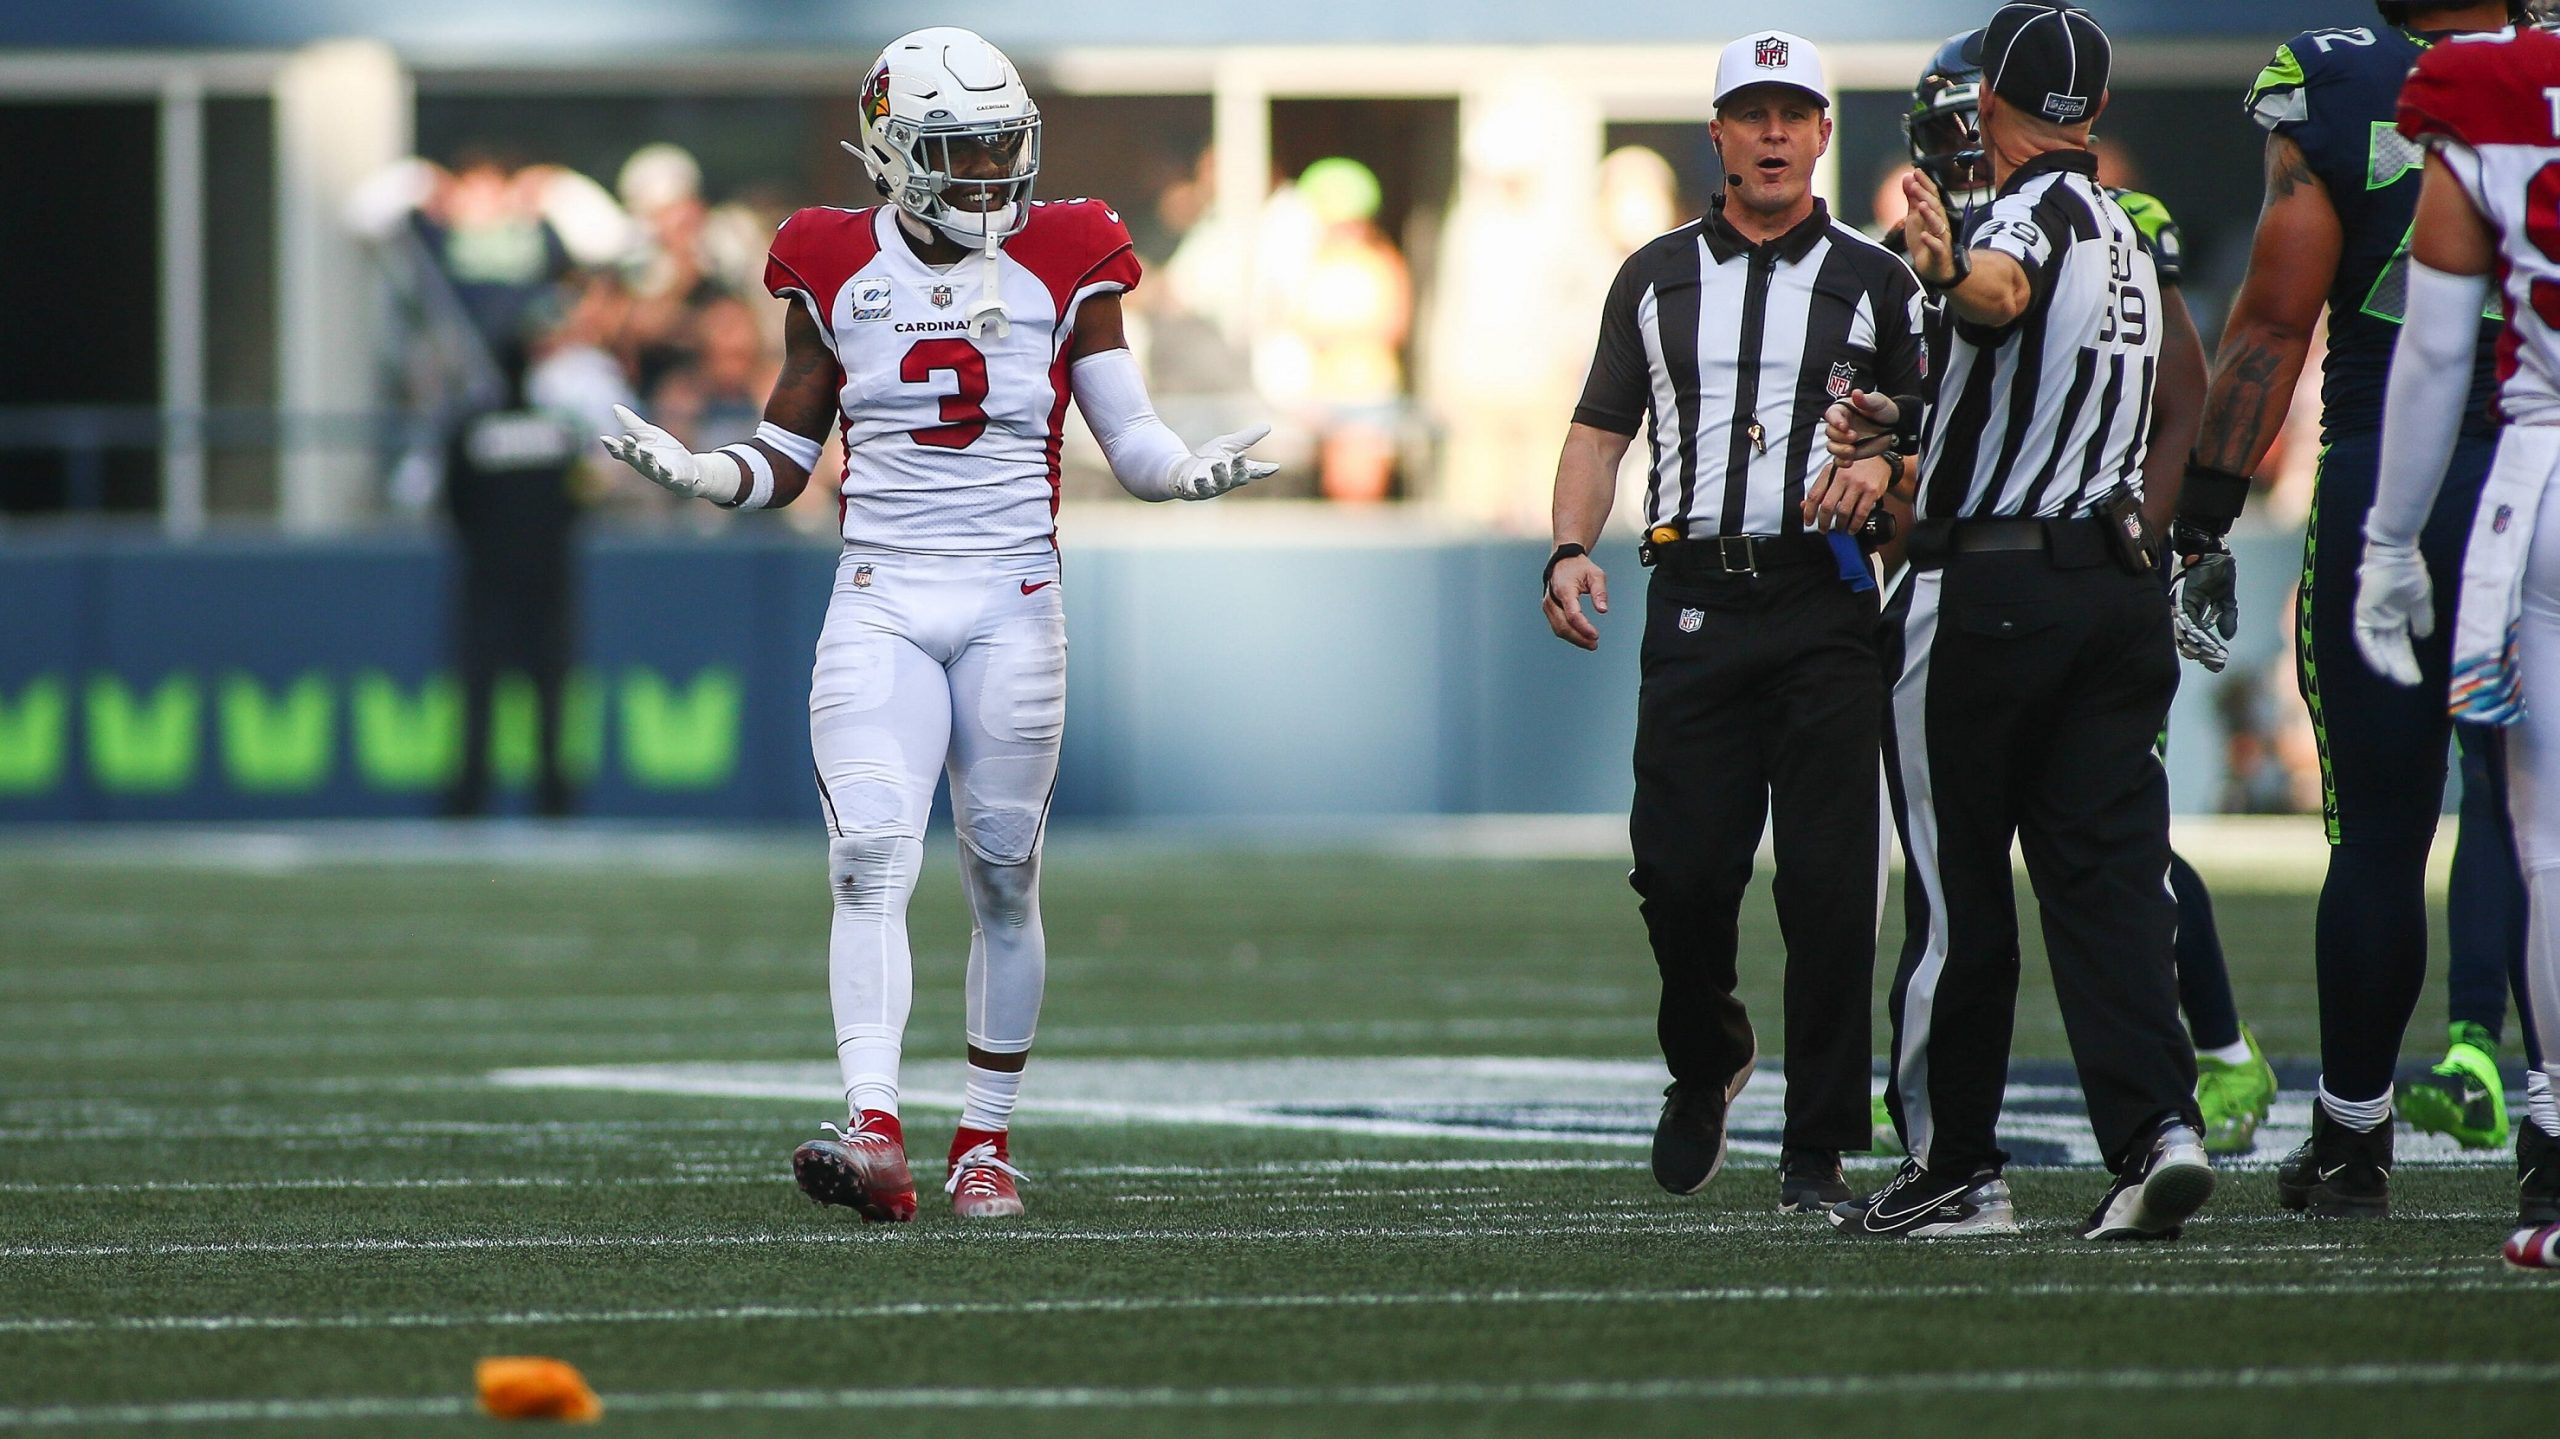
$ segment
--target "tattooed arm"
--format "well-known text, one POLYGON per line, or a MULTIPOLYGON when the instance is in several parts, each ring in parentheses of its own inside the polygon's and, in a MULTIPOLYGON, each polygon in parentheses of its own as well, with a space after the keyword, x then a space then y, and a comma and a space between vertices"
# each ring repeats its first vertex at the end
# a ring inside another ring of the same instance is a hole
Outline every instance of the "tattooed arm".
MULTIPOLYGON (((802 451, 811 462, 837 419, 841 376, 834 353, 804 305, 791 304, 786 320, 784 361, 764 413, 764 420, 813 446, 802 451)), ((775 474, 774 507, 790 505, 810 479, 809 463, 760 436, 752 443, 765 454, 775 474)))
POLYGON ((2297 143, 2276 134, 2266 144, 2266 196, 2255 234, 2249 270, 2229 315, 2217 354, 2194 451, 2199 465, 2235 475, 2253 474, 2278 435, 2343 250, 2343 228, 2325 186, 2311 171, 2297 143))

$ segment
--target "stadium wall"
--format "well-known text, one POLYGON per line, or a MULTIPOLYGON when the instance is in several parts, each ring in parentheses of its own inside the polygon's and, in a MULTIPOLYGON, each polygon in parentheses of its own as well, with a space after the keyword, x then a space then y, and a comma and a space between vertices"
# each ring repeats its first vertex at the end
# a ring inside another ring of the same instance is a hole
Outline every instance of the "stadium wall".
MULTIPOLYGON (((1597 655, 1571 650, 1545 633, 1529 590, 1543 551, 1535 542, 1425 536, 1363 543, 1080 544, 1065 551, 1071 650, 1070 716, 1056 810, 1061 817, 1218 819, 1622 810, 1629 791, 1641 572, 1617 564, 1619 604, 1597 655)), ((151 820, 221 821, 434 815, 459 756, 459 698, 447 656, 448 559, 428 535, 321 543, 269 538, 192 543, 21 535, 1 555, 0 730, 0 821, 151 820)), ((708 540, 598 535, 582 548, 582 644, 563 731, 586 813, 604 817, 792 822, 814 814, 804 713, 810 661, 835 554, 795 538, 708 540)), ((2219 731, 2198 685, 2172 758, 2185 807, 2202 807, 2219 779, 2219 731)), ((507 805, 520 805, 533 754, 530 689, 502 690, 494 758, 507 805)), ((2280 581, 2289 561, 2279 540, 2243 560, 2243 574, 2280 581)), ((2262 623, 2279 612, 2271 594, 2249 610, 2262 623)))

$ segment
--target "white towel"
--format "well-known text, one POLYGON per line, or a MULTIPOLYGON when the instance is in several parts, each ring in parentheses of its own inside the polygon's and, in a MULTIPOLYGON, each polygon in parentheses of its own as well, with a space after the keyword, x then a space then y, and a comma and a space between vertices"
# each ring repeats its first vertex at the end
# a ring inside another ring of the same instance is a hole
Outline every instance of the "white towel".
POLYGON ((2448 709, 2456 720, 2505 726, 2517 723, 2525 714, 2516 654, 2524 575, 2543 494, 2560 462, 2560 428, 2514 425, 2501 435, 2490 474, 2484 486, 2464 556, 2453 640, 2448 709))

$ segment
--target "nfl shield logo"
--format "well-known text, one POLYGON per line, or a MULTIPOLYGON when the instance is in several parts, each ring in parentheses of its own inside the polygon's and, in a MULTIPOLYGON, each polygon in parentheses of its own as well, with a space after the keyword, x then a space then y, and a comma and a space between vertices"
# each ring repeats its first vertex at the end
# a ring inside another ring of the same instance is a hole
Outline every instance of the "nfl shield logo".
POLYGON ((1678 619, 1678 629, 1684 633, 1695 633, 1700 629, 1703 621, 1703 611, 1696 608, 1685 608, 1680 611, 1678 619))
POLYGON ((869 564, 863 564, 856 567, 852 576, 852 583, 856 588, 865 589, 872 587, 874 579, 874 567, 869 564))
POLYGON ((952 286, 945 284, 933 286, 929 292, 929 301, 937 308, 949 308, 954 302, 954 292, 952 286))
POLYGON ((2513 514, 2512 505, 2500 504, 2493 515, 2492 524, 2493 533, 2504 534, 2510 526, 2513 514))
POLYGON ((1755 62, 1757 67, 1767 69, 1784 69, 1788 66, 1790 47, 1788 40, 1773 37, 1759 39, 1755 48, 1755 62))
POLYGON ((1843 361, 1831 365, 1825 391, 1834 400, 1845 400, 1854 388, 1855 376, 1855 364, 1843 361))

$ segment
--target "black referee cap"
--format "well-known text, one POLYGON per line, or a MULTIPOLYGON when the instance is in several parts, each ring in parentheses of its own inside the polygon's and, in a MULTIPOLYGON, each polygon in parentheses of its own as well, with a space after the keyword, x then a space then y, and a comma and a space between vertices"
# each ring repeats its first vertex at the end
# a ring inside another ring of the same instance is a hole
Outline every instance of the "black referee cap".
POLYGON ((1981 66, 1986 84, 2005 101, 2055 124, 2069 125, 2090 121, 2107 89, 2111 59, 2111 43, 2095 19, 2085 9, 2039 0, 2019 0, 2003 6, 1965 49, 1964 58, 1981 66))

